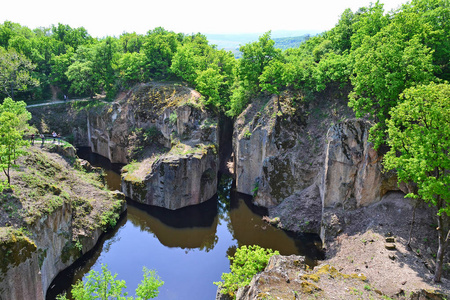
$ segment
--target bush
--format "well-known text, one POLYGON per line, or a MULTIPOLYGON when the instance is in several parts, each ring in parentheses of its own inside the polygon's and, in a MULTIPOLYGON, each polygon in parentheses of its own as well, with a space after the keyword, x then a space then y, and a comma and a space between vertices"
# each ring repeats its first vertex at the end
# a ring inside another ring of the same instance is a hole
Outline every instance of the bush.
MULTIPOLYGON (((72 286, 72 295, 75 300, 95 300, 99 299, 103 300, 114 299, 126 299, 130 300, 134 298, 126 298, 127 293, 121 291, 126 288, 126 284, 124 280, 115 280, 117 274, 112 275, 110 271, 107 269, 107 265, 102 265, 102 272, 100 273, 92 269, 87 275, 85 283, 81 280, 72 286)), ((157 289, 165 283, 157 276, 155 271, 149 270, 145 267, 143 268, 144 274, 144 278, 136 290, 136 300, 144 300, 157 297, 159 292, 157 289)), ((66 295, 59 295, 56 300, 67 300, 66 295)))
POLYGON ((271 256, 275 255, 279 255, 279 252, 263 248, 257 245, 251 246, 243 246, 237 249, 234 257, 228 257, 231 262, 231 273, 223 273, 221 279, 222 277, 223 282, 213 282, 223 289, 220 291, 224 294, 234 295, 238 288, 248 285, 253 277, 255 275, 263 270, 266 266, 271 256))
POLYGON ((176 112, 172 112, 169 116, 169 121, 171 125, 176 125, 177 121, 177 114, 176 112))

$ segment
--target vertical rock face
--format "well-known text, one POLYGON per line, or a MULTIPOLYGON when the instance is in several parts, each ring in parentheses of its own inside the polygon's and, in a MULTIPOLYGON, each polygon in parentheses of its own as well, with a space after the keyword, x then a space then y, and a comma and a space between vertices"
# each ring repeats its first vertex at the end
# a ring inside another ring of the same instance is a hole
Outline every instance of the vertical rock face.
POLYGON ((351 120, 332 126, 329 130, 327 136, 328 141, 326 154, 322 187, 322 204, 324 208, 333 207, 340 204, 347 208, 353 208, 362 206, 366 206, 379 201, 382 195, 381 191, 381 187, 383 183, 381 160, 377 153, 371 146, 367 140, 370 127, 368 122, 361 120, 351 120))
POLYGON ((112 103, 107 110, 103 110, 101 114, 89 112, 87 119, 89 145, 91 148, 92 152, 96 153, 108 158, 113 163, 127 163, 127 152, 128 138, 130 129, 133 124, 128 123, 127 114, 120 103, 112 103))
MULTIPOLYGON (((88 134, 86 119, 87 121, 87 112, 84 110, 77 110, 69 103, 63 103, 65 104, 60 104, 44 106, 30 107, 26 109, 32 114, 31 125, 35 126, 39 133, 43 133, 49 137, 54 130, 56 132, 75 146, 88 146, 89 142, 87 132, 88 134)), ((38 138, 37 141, 41 141, 38 138)))
POLYGON ((276 97, 272 97, 267 103, 255 101, 241 114, 235 122, 233 144, 235 159, 235 166, 236 188, 238 192, 254 196, 254 202, 258 205, 266 207, 276 206, 289 196, 310 186, 317 181, 322 168, 324 153, 322 128, 313 123, 307 124, 305 114, 300 108, 296 109, 287 105, 283 107, 283 112, 277 110, 276 97))
POLYGON ((43 288, 41 280, 41 275, 39 271, 38 252, 35 244, 27 238, 15 236, 8 241, 2 241, 2 245, 0 248, 0 253, 2 260, 0 266, 0 299, 4 300, 11 299, 44 299, 43 288))
POLYGON ((218 157, 215 148, 210 149, 192 154, 180 155, 169 155, 155 162, 150 166, 151 172, 142 180, 130 180, 131 176, 125 175, 122 181, 122 189, 128 197, 143 204, 152 205, 174 210, 187 206, 199 204, 213 197, 216 192, 217 188, 218 157))
MULTIPOLYGON (((139 98, 130 98, 122 109, 123 122, 127 124, 124 128, 141 128, 145 130, 149 128, 156 128, 159 134, 157 142, 159 146, 157 151, 148 153, 135 164, 133 168, 125 168, 126 172, 122 178, 122 188, 127 197, 145 204, 158 206, 170 209, 176 209, 191 205, 199 204, 213 197, 217 189, 217 174, 219 166, 218 146, 218 120, 200 107, 189 103, 199 103, 200 94, 191 89, 169 85, 144 87, 143 91, 135 91, 139 98)), ((107 153, 112 151, 111 136, 106 129, 99 130, 97 126, 93 126, 91 132, 96 132, 92 140, 107 153)), ((130 146, 125 143, 119 143, 114 141, 115 149, 122 148, 127 152, 130 146)), ((117 127, 109 121, 100 126, 104 129, 108 126, 117 127)), ((122 129, 122 136, 128 131, 122 129)), ((120 115, 115 122, 122 118, 120 115)))
POLYGON ((51 282, 56 276, 61 271, 69 266, 84 253, 92 249, 99 237, 102 231, 98 229, 88 238, 84 239, 82 250, 75 251, 68 246, 72 244, 71 236, 72 212, 70 206, 66 204, 55 210, 52 214, 43 217, 35 223, 31 230, 31 237, 33 241, 27 239, 27 243, 21 242, 15 242, 13 247, 18 248, 16 253, 25 257, 13 264, 7 264, 6 271, 0 279, 0 288, 1 294, 0 299, 16 300, 23 299, 44 299, 51 282))
POLYGON ((245 132, 242 132, 235 140, 235 155, 236 159, 235 164, 236 184, 236 188, 238 192, 251 195, 254 194, 254 190, 259 183, 259 179, 262 175, 262 168, 268 152, 270 152, 272 144, 268 142, 269 140, 269 132, 266 128, 258 127, 251 132, 251 136, 247 137, 245 132))

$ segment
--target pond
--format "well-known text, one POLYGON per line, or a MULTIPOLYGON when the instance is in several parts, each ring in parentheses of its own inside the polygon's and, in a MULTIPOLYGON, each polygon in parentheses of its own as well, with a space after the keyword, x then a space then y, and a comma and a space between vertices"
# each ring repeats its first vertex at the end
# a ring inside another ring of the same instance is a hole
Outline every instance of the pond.
MULTIPOLYGON (((258 244, 262 247, 276 249, 283 255, 297 254, 306 255, 312 264, 319 252, 313 244, 320 238, 316 235, 296 234, 288 233, 267 224, 261 218, 266 211, 251 204, 251 198, 233 191, 233 183, 231 177, 221 176, 217 196, 199 205, 187 207, 174 211, 152 206, 145 206, 129 200, 127 212, 123 215, 115 228, 103 235, 94 249, 66 270, 60 273, 51 285, 46 299, 54 299, 58 293, 69 290, 71 284, 84 277, 89 270, 101 271, 101 265, 106 264, 112 273, 117 273, 117 279, 125 279, 129 296, 135 296, 134 290, 141 281, 144 267, 155 270, 164 282, 157 299, 187 299, 208 300, 215 299, 217 286, 212 283, 221 280, 221 273, 229 272, 229 261, 227 256, 233 254, 238 246, 258 244)), ((100 165, 107 170, 107 182, 111 189, 120 189, 120 177, 116 172, 119 166, 110 164, 108 160, 97 155, 79 152, 79 156, 89 160, 94 165, 100 165)))

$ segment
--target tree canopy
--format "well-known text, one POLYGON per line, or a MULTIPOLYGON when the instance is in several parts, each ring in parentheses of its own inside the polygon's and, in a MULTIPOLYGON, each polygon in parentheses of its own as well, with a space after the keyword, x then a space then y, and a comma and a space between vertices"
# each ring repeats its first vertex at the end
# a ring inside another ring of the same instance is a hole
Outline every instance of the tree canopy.
MULTIPOLYGON (((211 108, 235 117, 256 97, 262 94, 279 94, 287 90, 294 90, 306 95, 313 95, 330 87, 340 87, 349 97, 349 104, 358 116, 370 117, 376 124, 371 135, 377 146, 383 143, 386 136, 384 132, 390 109, 402 100, 398 97, 404 89, 420 84, 450 79, 450 21, 450 5, 448 0, 413 0, 394 11, 385 12, 382 3, 377 2, 353 12, 349 9, 343 11, 335 27, 316 36, 307 36, 298 47, 282 50, 277 48, 269 30, 256 41, 241 45, 239 58, 235 58, 231 52, 220 49, 209 43, 205 35, 199 33, 188 35, 172 32, 160 27, 149 30, 146 34, 124 33, 119 37, 92 38, 83 27, 75 28, 62 24, 32 29, 7 21, 0 25, 0 44, 4 55, 13 51, 30 62, 28 71, 30 83, 40 81, 40 86, 18 84, 15 92, 22 99, 42 99, 69 94, 73 96, 92 96, 97 93, 104 93, 112 100, 118 91, 130 89, 136 84, 153 80, 182 81, 200 91, 203 96, 202 100, 211 108), (51 94, 54 90, 59 91, 58 95, 51 94)), ((10 90, 1 89, 4 96, 10 95, 10 90)))
POLYGON ((448 244, 450 232, 445 232, 446 222, 444 222, 450 214, 450 88, 450 84, 432 84, 422 85, 408 89, 400 96, 403 102, 390 110, 391 117, 387 122, 388 143, 390 150, 384 157, 384 166, 388 169, 393 169, 397 170, 399 181, 417 183, 417 194, 410 194, 406 196, 415 198, 419 197, 437 208, 439 246, 434 280, 439 282, 442 272, 443 256, 448 244))
POLYGON ((24 154, 23 146, 28 145, 28 141, 23 138, 25 133, 29 128, 27 123, 30 118, 31 120, 31 114, 26 109, 26 103, 22 101, 15 102, 10 98, 6 98, 0 106, 0 167, 6 176, 7 178, 8 185, 12 184, 10 174, 11 168, 17 167, 15 160, 20 156, 24 154))

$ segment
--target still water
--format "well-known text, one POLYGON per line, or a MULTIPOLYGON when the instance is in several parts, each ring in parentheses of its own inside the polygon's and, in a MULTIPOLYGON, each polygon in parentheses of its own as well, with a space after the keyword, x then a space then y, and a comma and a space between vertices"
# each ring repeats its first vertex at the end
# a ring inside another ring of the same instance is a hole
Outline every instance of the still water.
MULTIPOLYGON (((96 248, 80 260, 72 267, 58 275, 47 294, 47 299, 54 299, 59 292, 68 291, 70 285, 83 278, 89 270, 101 271, 101 265, 105 263, 112 274, 117 273, 117 279, 126 280, 129 295, 135 296, 134 291, 142 279, 142 267, 155 270, 164 283, 157 299, 189 299, 208 300, 215 299, 217 286, 212 283, 221 280, 221 274, 229 271, 229 261, 227 256, 233 254, 238 246, 258 244, 262 247, 276 249, 283 255, 298 254, 306 255, 312 260, 318 255, 313 242, 319 238, 313 235, 294 235, 277 229, 262 221, 261 217, 265 212, 251 204, 250 198, 232 191, 232 178, 221 176, 217 196, 200 205, 192 206, 173 211, 157 207, 141 205, 132 201, 128 201, 128 208, 114 229, 103 235, 96 248)), ((107 184, 112 189, 120 189, 120 176, 116 172, 119 166, 110 164, 98 155, 80 153, 79 156, 90 160, 93 165, 100 165, 107 170, 107 184)))

